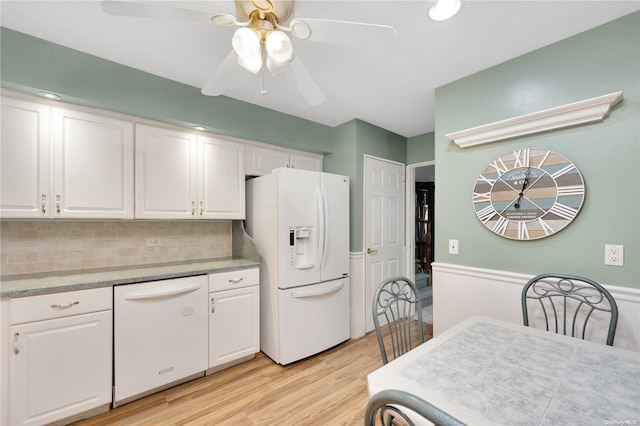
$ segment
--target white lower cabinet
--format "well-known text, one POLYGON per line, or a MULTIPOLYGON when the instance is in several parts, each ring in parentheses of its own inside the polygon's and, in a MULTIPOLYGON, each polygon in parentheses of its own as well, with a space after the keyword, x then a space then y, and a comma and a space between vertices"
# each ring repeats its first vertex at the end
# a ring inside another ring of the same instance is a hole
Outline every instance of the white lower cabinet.
POLYGON ((12 343, 9 353, 9 425, 40 425, 74 416, 102 406, 108 407, 111 402, 112 360, 112 303, 111 288, 105 288, 14 299, 10 301, 10 318, 9 337, 12 343))
POLYGON ((230 364, 251 358, 260 351, 259 320, 260 316, 259 275, 258 268, 209 275, 209 369, 216 371, 230 364))

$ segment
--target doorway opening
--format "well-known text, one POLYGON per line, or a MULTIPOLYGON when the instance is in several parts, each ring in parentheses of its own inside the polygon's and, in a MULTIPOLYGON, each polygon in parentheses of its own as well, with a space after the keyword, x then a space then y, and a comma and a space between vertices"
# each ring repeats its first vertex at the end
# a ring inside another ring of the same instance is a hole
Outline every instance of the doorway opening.
POLYGON ((407 234, 406 238, 408 251, 407 256, 407 271, 416 284, 420 293, 424 322, 433 323, 432 302, 433 302, 431 265, 434 260, 434 244, 435 222, 434 208, 435 194, 435 166, 434 162, 407 165, 407 192, 412 191, 407 194, 407 211, 406 228, 407 234))

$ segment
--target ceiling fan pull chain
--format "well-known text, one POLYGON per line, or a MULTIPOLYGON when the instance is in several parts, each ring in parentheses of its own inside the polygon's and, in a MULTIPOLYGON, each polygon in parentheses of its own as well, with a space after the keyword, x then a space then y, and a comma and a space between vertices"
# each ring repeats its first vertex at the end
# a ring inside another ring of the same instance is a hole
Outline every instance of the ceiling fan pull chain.
POLYGON ((265 69, 263 66, 262 71, 262 83, 261 92, 260 90, 261 95, 265 95, 267 92, 267 90, 265 88, 265 69))

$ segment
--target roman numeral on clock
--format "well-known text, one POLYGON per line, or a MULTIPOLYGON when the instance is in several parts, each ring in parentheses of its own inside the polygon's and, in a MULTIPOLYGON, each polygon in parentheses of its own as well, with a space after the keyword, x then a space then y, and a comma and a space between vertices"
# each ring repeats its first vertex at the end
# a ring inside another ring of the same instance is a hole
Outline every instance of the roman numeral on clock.
POLYGON ((567 173, 572 170, 574 170, 576 169, 575 165, 571 164, 568 165, 552 174, 551 173, 551 177, 555 180, 556 180, 561 176, 567 173))
POLYGON ((497 160, 490 163, 490 164, 497 172, 499 176, 500 176, 505 173, 508 169, 508 168, 503 161, 502 158, 498 158, 497 160))
POLYGON ((530 238, 527 226, 525 222, 518 222, 518 239, 522 240, 526 239, 530 239, 530 238))
POLYGON ((530 165, 530 149, 521 149, 523 150, 514 151, 515 160, 515 164, 514 167, 529 167, 530 165))
POLYGON ((557 194, 559 197, 562 196, 579 196, 584 195, 585 191, 585 186, 583 185, 567 185, 569 186, 558 187, 557 190, 557 194))
POLYGON ((504 236, 506 230, 509 223, 509 220, 501 216, 498 220, 496 224, 494 226, 492 230, 496 233, 500 235, 504 236))
POLYGON ((491 197, 491 193, 490 192, 482 193, 478 193, 474 192, 473 194, 473 198, 472 199, 474 203, 490 202, 491 197))
POLYGON ((496 210, 493 208, 493 204, 488 206, 476 212, 477 216, 484 224, 497 214, 496 210))
POLYGON ((560 203, 555 203, 549 211, 549 213, 553 214, 568 220, 572 220, 578 215, 578 210, 574 208, 564 205, 560 203))

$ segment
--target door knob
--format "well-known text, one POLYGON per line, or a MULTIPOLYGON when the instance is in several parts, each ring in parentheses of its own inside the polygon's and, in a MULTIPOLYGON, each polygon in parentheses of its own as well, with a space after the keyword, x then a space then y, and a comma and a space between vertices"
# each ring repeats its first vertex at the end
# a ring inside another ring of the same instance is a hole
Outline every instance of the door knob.
POLYGON ((367 253, 371 255, 372 254, 377 254, 377 250, 369 248, 367 249, 367 253))

